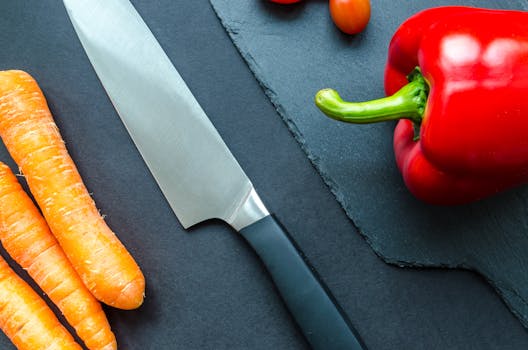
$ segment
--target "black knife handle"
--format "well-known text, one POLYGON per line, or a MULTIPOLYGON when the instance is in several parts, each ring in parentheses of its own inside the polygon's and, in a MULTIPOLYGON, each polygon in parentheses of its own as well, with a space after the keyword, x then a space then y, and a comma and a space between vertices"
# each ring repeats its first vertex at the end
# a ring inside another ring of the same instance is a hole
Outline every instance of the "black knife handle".
POLYGON ((286 231, 273 216, 266 217, 244 228, 240 232, 254 249, 264 263, 288 308, 313 349, 320 350, 362 350, 366 349, 355 331, 340 309, 329 291, 317 277, 289 236, 286 231))

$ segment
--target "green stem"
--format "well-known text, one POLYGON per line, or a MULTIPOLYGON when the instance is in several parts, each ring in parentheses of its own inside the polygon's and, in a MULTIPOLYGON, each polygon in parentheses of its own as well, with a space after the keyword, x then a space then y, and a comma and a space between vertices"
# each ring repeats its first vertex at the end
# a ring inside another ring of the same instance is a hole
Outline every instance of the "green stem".
POLYGON ((403 119, 411 119, 416 125, 420 125, 427 101, 429 90, 429 86, 417 67, 408 77, 410 82, 394 94, 387 97, 365 102, 350 102, 344 101, 336 91, 332 89, 324 89, 319 91, 315 97, 315 103, 320 110, 329 117, 341 121, 361 124, 403 119))

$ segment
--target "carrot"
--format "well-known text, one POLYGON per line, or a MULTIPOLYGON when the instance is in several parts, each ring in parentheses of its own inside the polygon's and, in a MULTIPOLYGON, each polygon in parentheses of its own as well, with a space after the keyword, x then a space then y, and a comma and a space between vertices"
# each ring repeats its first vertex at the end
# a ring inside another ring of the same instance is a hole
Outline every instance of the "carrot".
POLYGON ((33 279, 49 297, 61 312, 90 350, 101 349, 109 350, 117 348, 116 341, 102 307, 85 286, 60 247, 57 241, 50 231, 47 224, 8 166, 0 161, 0 240, 6 251, 33 279))
POLYGON ((76 349, 81 350, 80 345, 75 342, 72 336, 61 324, 53 312, 41 297, 21 278, 12 270, 4 259, 0 257, 0 327, 7 336, 19 350, 54 349, 76 349))
POLYGON ((0 136, 9 152, 26 178, 28 185, 50 228, 70 261, 87 287, 97 299, 113 307, 124 309, 134 309, 141 305, 144 297, 145 279, 140 269, 130 254, 102 218, 83 182, 73 161, 68 153, 63 140, 54 121, 44 96, 36 81, 28 73, 21 71, 1 71, 0 76, 0 136))

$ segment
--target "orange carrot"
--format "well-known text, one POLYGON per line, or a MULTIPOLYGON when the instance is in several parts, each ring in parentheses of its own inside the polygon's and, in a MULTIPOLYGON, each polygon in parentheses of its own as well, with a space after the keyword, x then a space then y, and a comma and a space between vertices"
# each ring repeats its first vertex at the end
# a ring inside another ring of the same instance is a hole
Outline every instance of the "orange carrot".
POLYGON ((9 255, 26 271, 57 306, 67 320, 90 350, 102 349, 109 350, 117 348, 116 340, 101 306, 85 286, 60 247, 57 241, 50 231, 47 224, 35 205, 23 189, 8 166, 0 161, 0 241, 9 255))
POLYGON ((72 336, 61 324, 53 312, 41 297, 22 279, 12 270, 4 259, 0 257, 0 327, 7 336, 19 350, 54 349, 72 349, 81 350, 80 345, 75 342, 72 336))
POLYGON ((72 160, 50 112, 44 96, 37 83, 28 73, 21 71, 1 71, 0 76, 0 135, 9 152, 26 178, 29 187, 51 230, 86 286, 98 300, 116 308, 129 309, 137 308, 142 304, 144 296, 145 279, 140 269, 130 254, 101 217, 72 160))

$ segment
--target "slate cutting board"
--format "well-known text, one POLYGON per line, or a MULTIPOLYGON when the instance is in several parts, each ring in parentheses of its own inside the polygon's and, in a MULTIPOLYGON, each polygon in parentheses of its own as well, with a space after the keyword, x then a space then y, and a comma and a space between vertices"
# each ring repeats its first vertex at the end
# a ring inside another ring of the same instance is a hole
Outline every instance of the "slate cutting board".
POLYGON ((372 0, 372 18, 366 30, 357 36, 343 35, 333 26, 328 14, 327 1, 307 1, 287 7, 258 0, 210 0, 231 38, 280 114, 351 219, 372 248, 384 261, 400 266, 443 267, 467 269, 477 271, 492 285, 524 326, 528 326, 528 187, 519 188, 481 202, 464 206, 445 208, 429 206, 414 199, 405 189, 393 158, 392 135, 394 124, 372 125, 354 125, 338 123, 325 117, 314 107, 313 97, 320 88, 330 87, 337 89, 345 99, 359 101, 383 97, 383 72, 387 47, 393 32, 404 19, 422 9, 442 5, 459 5, 528 10, 528 3, 522 0, 518 1, 465 0, 461 1, 416 1, 372 0))

